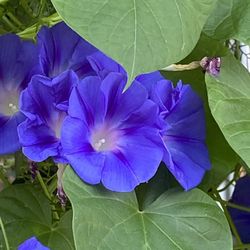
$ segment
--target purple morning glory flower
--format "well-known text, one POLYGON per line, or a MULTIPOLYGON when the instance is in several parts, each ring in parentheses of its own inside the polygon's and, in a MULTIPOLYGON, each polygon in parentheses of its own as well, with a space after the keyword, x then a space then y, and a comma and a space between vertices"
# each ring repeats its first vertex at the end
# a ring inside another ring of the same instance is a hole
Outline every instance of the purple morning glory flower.
POLYGON ((37 49, 33 43, 26 41, 21 41, 18 36, 11 34, 0 36, 0 154, 6 154, 13 153, 18 150, 19 150, 20 146, 17 133, 17 125, 24 120, 24 116, 19 110, 18 102, 21 91, 26 88, 33 74, 37 72, 38 60, 37 49))
POLYGON ((67 71, 52 79, 39 75, 33 77, 29 85, 22 93, 20 99, 20 110, 24 113, 27 118, 25 121, 18 126, 18 133, 23 152, 28 158, 34 161, 41 162, 49 157, 53 157, 55 161, 64 163, 65 161, 61 153, 61 145, 60 141, 61 125, 67 113, 69 96, 73 87, 79 79, 73 71, 67 71))
MULTIPOLYGON (((228 206, 228 210, 232 218, 238 232, 243 243, 250 243, 250 212, 243 211, 235 208, 229 207, 228 206)), ((236 183, 235 189, 231 200, 229 201, 235 204, 250 208, 250 176, 246 175, 238 180, 236 183)))
POLYGON ((150 99, 154 101, 159 107, 159 117, 158 124, 163 144, 165 149, 164 152, 163 160, 171 172, 183 187, 187 190, 191 189, 199 184, 206 170, 210 169, 211 164, 210 163, 207 148, 205 144, 205 116, 202 101, 189 85, 183 85, 180 80, 175 88, 171 81, 160 79, 161 77, 156 73, 152 74, 144 75, 137 77, 137 80, 143 83, 149 79, 151 79, 151 86, 147 85, 150 93, 150 99))
POLYGON ((37 237, 32 237, 28 239, 18 246, 18 250, 50 250, 48 249, 50 248, 46 247, 39 242, 36 238, 37 237))
POLYGON ((104 186, 110 190, 124 192, 133 190, 138 184, 148 181, 155 173, 162 159, 162 148, 157 145, 161 143, 158 129, 154 126, 157 116, 157 107, 152 101, 148 100, 148 95, 146 90, 138 81, 134 81, 132 85, 123 93, 126 80, 126 75, 118 73, 110 73, 102 81, 100 77, 91 76, 84 79, 73 89, 69 101, 69 106, 68 115, 63 123, 61 141, 65 156, 79 177, 86 182, 92 184, 97 184, 101 182, 104 186))
POLYGON ((39 49, 40 64, 42 73, 44 75, 51 78, 55 77, 67 70, 73 70, 77 74, 79 78, 94 74, 94 72, 88 60, 87 61, 87 56, 92 54, 98 51, 97 49, 86 41, 76 33, 63 22, 62 22, 50 28, 46 27, 42 27, 37 36, 37 38, 39 49))

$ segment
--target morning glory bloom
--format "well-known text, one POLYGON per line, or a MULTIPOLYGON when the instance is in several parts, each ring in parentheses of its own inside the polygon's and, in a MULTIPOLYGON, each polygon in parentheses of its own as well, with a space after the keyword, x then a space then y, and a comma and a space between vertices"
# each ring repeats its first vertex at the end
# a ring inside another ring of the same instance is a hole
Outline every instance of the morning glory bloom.
MULTIPOLYGON (((250 243, 250 212, 243 211, 235 208, 229 207, 228 206, 228 210, 232 218, 238 232, 243 243, 250 243)), ((230 202, 244 207, 250 208, 250 176, 248 175, 247 175, 237 180, 233 194, 231 199, 230 202)))
POLYGON ((89 75, 95 74, 87 58, 90 55, 98 51, 97 49, 86 41, 76 33, 63 22, 61 22, 50 28, 46 27, 42 27, 37 36, 37 41, 39 49, 39 54, 41 70, 43 75, 48 77, 53 78, 68 70, 73 70, 77 74, 79 78, 82 78, 89 75))
POLYGON ((20 99, 20 109, 26 117, 26 120, 18 126, 18 133, 23 153, 31 160, 38 162, 43 161, 49 157, 53 157, 54 161, 64 163, 65 160, 61 153, 61 145, 60 141, 61 127, 63 121, 67 113, 69 96, 74 85, 77 84, 78 78, 76 74, 72 71, 67 71, 52 79, 44 76, 38 75, 33 77, 29 85, 22 93, 20 99))
POLYGON ((13 153, 20 149, 20 146, 17 133, 17 125, 24 120, 24 116, 19 110, 18 102, 21 91, 26 88, 33 74, 37 72, 38 59, 37 50, 33 43, 26 41, 21 41, 18 36, 11 34, 0 36, 0 154, 6 154, 13 153))
POLYGON ((180 80, 175 88, 170 80, 161 79, 158 73, 154 72, 153 75, 147 74, 135 78, 142 83, 147 82, 150 77, 151 81, 151 86, 147 84, 150 94, 150 99, 154 101, 159 107, 159 119, 158 124, 163 144, 165 149, 163 159, 168 168, 185 190, 188 190, 198 185, 201 181, 206 170, 209 170, 211 165, 209 160, 208 151, 205 142, 205 115, 202 101, 196 93, 192 89, 190 85, 184 85, 180 80))
POLYGON ((148 95, 146 89, 138 81, 134 81, 132 85, 123 93, 126 81, 126 75, 119 73, 109 73, 103 80, 97 76, 91 76, 84 79, 74 88, 70 96, 68 114, 63 123, 61 139, 64 155, 80 178, 86 182, 92 184, 97 184, 101 182, 104 186, 110 190, 124 192, 133 190, 138 184, 148 181, 155 173, 162 159, 162 148, 159 146, 161 142, 159 135, 159 131, 154 124, 157 118, 157 107, 152 101, 148 100, 148 95))
POLYGON ((37 237, 32 237, 28 239, 18 246, 18 250, 50 250, 48 249, 50 248, 46 247, 39 242, 36 238, 37 237))

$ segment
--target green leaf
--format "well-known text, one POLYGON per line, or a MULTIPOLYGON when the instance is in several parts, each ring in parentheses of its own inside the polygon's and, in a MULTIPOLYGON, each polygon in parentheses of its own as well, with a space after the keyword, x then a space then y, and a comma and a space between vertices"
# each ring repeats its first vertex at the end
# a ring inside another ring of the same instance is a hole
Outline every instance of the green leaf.
POLYGON ((222 58, 222 65, 220 75, 216 78, 206 75, 206 81, 208 94, 209 104, 212 113, 215 119, 228 142, 231 146, 247 164, 250 167, 250 94, 250 75, 241 63, 231 55, 222 58))
POLYGON ((94 1, 90 0, 52 0, 57 11, 68 24, 83 37, 124 66, 130 76, 130 80, 140 73, 147 72, 163 68, 184 58, 192 50, 199 38, 202 28, 216 1, 217 0, 194 0, 190 1, 176 0, 125 0, 113 0, 109 1, 98 0, 94 1))
POLYGON ((225 40, 230 38, 234 38, 245 43, 250 44, 250 35, 249 31, 250 21, 250 1, 242 0, 219 0, 216 5, 212 13, 208 19, 206 24, 204 28, 204 32, 208 35, 213 37, 219 39, 225 40))
MULTIPOLYGON (((51 249, 60 250, 62 245, 64 250, 69 250, 75 249, 74 246, 71 225, 72 214, 68 212, 65 214, 57 225, 52 225, 52 217, 51 208, 49 202, 42 192, 32 185, 19 184, 11 186, 3 190, 0 194, 0 217, 2 218, 11 249, 16 249, 20 243, 32 236, 36 236, 44 245, 49 246, 51 249)), ((4 242, 2 234, 0 230, 0 242, 4 242)))
POLYGON ((226 220, 221 210, 213 200, 208 195, 197 189, 187 192, 176 190, 171 190, 167 191, 151 204, 146 207, 143 211, 139 211, 136 196, 134 192, 128 193, 122 193, 110 192, 99 186, 91 186, 84 183, 79 179, 72 169, 68 168, 65 172, 64 177, 64 187, 73 207, 73 229, 76 246, 76 249, 97 249, 101 250, 108 249, 131 249, 135 250, 152 249, 163 250, 167 249, 176 250, 198 250, 202 249, 207 250, 215 249, 228 250, 232 250, 232 243, 231 234, 226 220))
MULTIPOLYGON (((207 141, 206 140, 212 165, 212 169, 206 173, 205 177, 200 187, 206 191, 212 187, 217 187, 228 175, 234 168, 238 162, 239 158, 236 153, 232 150, 215 121, 211 113, 208 105, 207 96, 206 86, 205 81, 205 75, 200 68, 196 70, 180 72, 162 72, 166 78, 171 80, 175 83, 181 79, 185 83, 190 84, 195 91, 203 98, 206 115, 207 141)), ((206 56, 224 56, 227 52, 226 48, 221 44, 219 42, 212 39, 203 34, 200 39, 197 45, 190 55, 186 58, 180 63, 189 63, 193 61, 200 60, 206 56)))

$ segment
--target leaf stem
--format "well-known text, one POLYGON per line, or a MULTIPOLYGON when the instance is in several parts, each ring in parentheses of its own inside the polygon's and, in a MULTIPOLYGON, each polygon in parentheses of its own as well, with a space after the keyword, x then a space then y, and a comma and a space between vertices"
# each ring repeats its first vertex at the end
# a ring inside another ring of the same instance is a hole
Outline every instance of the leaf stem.
POLYGON ((10 250, 10 246, 9 245, 7 236, 4 226, 1 216, 0 218, 0 227, 2 231, 6 247, 6 250, 10 250))

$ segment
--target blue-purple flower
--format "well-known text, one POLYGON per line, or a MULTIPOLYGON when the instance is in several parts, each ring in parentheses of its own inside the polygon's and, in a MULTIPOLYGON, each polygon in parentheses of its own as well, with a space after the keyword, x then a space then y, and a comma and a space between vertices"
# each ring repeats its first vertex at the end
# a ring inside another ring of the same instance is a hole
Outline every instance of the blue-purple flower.
POLYGON ((123 93, 124 88, 126 81, 124 74, 116 73, 109 73, 103 80, 99 77, 94 76, 83 79, 73 90, 70 97, 68 115, 63 123, 61 141, 65 156, 77 174, 87 183, 94 184, 102 183, 107 188, 114 191, 131 191, 140 183, 148 181, 155 173, 162 159, 162 148, 158 145, 160 142, 159 132, 154 124, 157 117, 157 107, 153 102, 147 99, 148 95, 146 90, 137 80, 123 93))
POLYGON ((66 162, 61 152, 61 145, 60 141, 61 131, 61 126, 64 119, 67 114, 69 96, 74 85, 78 83, 78 78, 73 71, 67 71, 52 79, 39 75, 33 77, 29 85, 22 93, 20 99, 20 109, 25 115, 28 118, 18 126, 18 132, 23 152, 28 158, 34 161, 40 162, 52 156, 56 162, 66 162))
POLYGON ((50 250, 48 249, 50 248, 46 247, 39 242, 36 237, 32 237, 28 239, 18 246, 18 250, 50 250))
POLYGON ((150 99, 154 101, 159 107, 159 116, 158 125, 161 132, 160 133, 164 147, 164 153, 163 160, 171 172, 183 187, 188 190, 198 185, 201 181, 206 170, 210 169, 211 164, 210 163, 207 148, 205 144, 205 115, 202 101, 189 85, 183 85, 180 80, 175 88, 172 83, 173 82, 164 79, 160 80, 159 74, 154 73, 152 74, 148 74, 137 77, 137 80, 143 83, 146 82, 150 93, 150 99), (151 82, 151 86, 147 82, 149 78, 151 82))
POLYGON ((38 34, 38 39, 40 67, 40 74, 35 76, 32 80, 29 86, 22 94, 20 101, 21 110, 27 119, 19 127, 19 137, 22 145, 23 153, 30 159, 34 161, 42 161, 52 156, 56 162, 66 162, 62 155, 60 140, 60 131, 63 120, 66 115, 68 107, 68 101, 73 85, 77 84, 79 79, 83 78, 90 75, 97 75, 103 79, 109 72, 116 71, 126 74, 122 67, 118 64, 91 45, 69 28, 65 23, 61 22, 51 28, 43 27, 38 34))
MULTIPOLYGON (((243 243, 250 243, 250 212, 243 211, 239 209, 228 207, 229 212, 232 218, 238 232, 243 243)), ((238 180, 236 183, 234 192, 232 198, 229 202, 248 208, 250 208, 250 176, 246 175, 238 180)))
POLYGON ((42 74, 50 78, 53 78, 68 70, 73 70, 77 74, 79 78, 82 78, 89 75, 95 74, 87 58, 90 55, 98 51, 97 49, 86 41, 76 33, 63 22, 62 22, 50 28, 46 27, 42 27, 37 36, 38 45, 39 49, 39 54, 41 70, 42 74))
POLYGON ((21 41, 15 34, 9 34, 0 37, 0 155, 12 153, 20 149, 20 145, 17 133, 17 127, 24 119, 23 114, 19 110, 18 102, 21 91, 26 88, 33 74, 35 74, 38 70, 38 56, 36 47, 33 43, 26 41, 21 41))

